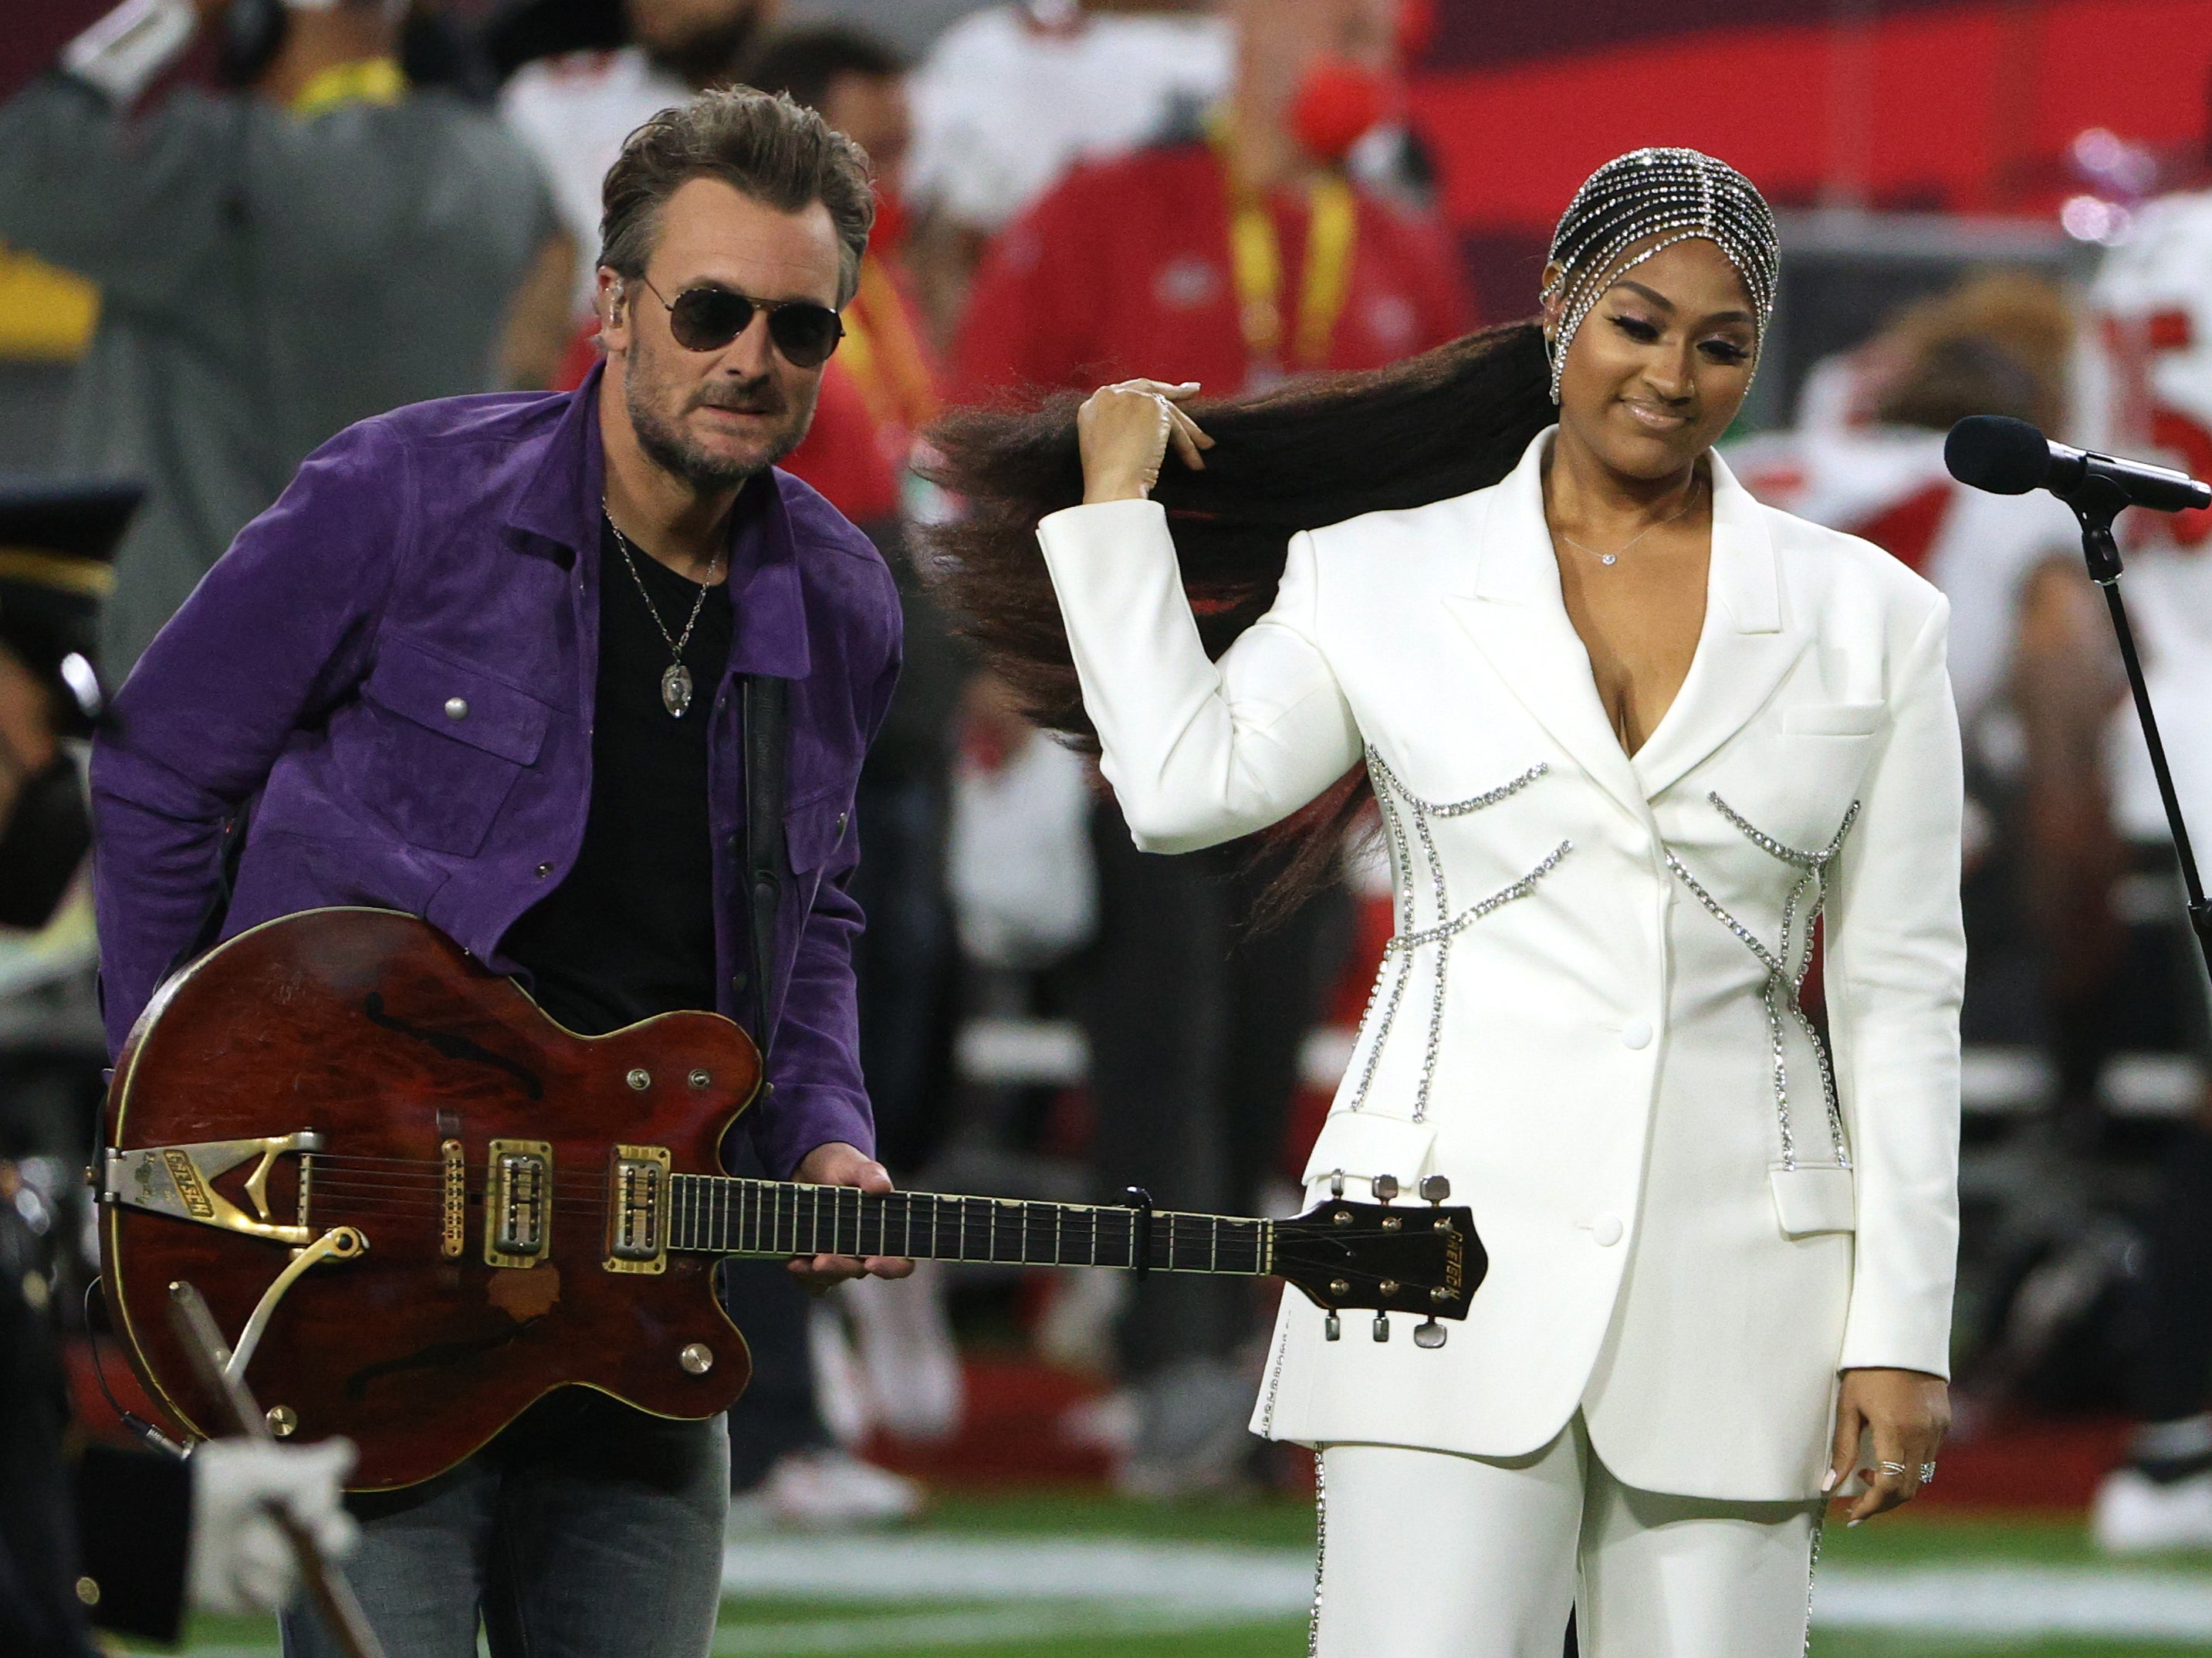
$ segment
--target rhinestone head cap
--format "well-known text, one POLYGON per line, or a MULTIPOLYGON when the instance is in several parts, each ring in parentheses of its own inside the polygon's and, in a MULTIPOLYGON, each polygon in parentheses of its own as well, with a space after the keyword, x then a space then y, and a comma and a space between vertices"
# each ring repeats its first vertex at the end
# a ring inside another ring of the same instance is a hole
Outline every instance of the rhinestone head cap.
POLYGON ((1552 398, 1558 403, 1564 361, 1573 337, 1595 302, 1626 272, 1679 242, 1699 237, 1715 244, 1739 273, 1753 303, 1757 343, 1761 345, 1773 309, 1781 252, 1771 210, 1755 186, 1737 170, 1709 155, 1685 148, 1644 148, 1620 156, 1601 167, 1580 186, 1558 224, 1548 258, 1557 271, 1541 297, 1560 303, 1559 321, 1549 345, 1552 398))

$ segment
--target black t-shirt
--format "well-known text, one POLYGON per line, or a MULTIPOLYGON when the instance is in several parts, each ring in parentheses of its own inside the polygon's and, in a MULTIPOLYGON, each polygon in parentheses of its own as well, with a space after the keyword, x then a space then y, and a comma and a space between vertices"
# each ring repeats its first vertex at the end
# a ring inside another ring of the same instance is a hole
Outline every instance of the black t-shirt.
POLYGON ((733 628, 726 585, 711 586, 682 655, 693 679, 693 699, 682 719, 671 716, 662 701, 661 677, 674 659, 640 592, 641 580, 670 638, 681 638, 702 588, 640 551, 626 560, 611 530, 602 525, 599 662, 589 816, 578 860, 559 887, 526 914, 506 935, 501 950, 528 974, 532 993, 550 1017, 580 1034, 599 1035, 672 1010, 714 1008, 717 978, 708 788, 709 719, 727 665, 733 628))

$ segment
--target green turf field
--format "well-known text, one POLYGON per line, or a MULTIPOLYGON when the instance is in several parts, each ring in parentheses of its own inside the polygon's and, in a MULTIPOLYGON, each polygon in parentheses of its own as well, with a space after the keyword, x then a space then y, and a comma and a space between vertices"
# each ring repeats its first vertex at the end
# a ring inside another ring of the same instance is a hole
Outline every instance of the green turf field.
MULTIPOLYGON (((782 1532, 736 1541, 725 1572, 730 1588, 714 1650, 722 1658, 794 1658, 825 1653, 859 1658, 1096 1658, 1140 1650, 1150 1658, 1296 1658, 1305 1650, 1303 1606, 1310 1585, 1311 1513, 1301 1504, 1153 1507, 1087 1496, 941 1499, 924 1524, 894 1533, 804 1536, 782 1532)), ((2078 1524, 2057 1521, 1947 1518, 1939 1511, 1827 1534, 1812 1647, 1820 1658, 1937 1658, 1937 1655, 2033 1655, 2034 1658, 2156 1658, 2212 1650, 2212 1558, 2155 1559, 2115 1569, 2093 1553, 2078 1524)), ((186 1649, 195 1658, 266 1658, 276 1650, 272 1630, 257 1620, 200 1619, 186 1649)))

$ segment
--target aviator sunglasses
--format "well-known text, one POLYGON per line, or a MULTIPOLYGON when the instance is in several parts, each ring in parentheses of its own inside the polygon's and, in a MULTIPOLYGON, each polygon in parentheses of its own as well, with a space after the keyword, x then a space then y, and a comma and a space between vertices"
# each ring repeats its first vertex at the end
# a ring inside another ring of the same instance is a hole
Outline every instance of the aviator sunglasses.
POLYGON ((724 349, 749 327, 756 313, 766 313, 770 338, 778 352, 796 368, 811 369, 821 367, 835 351, 845 330, 836 311, 807 301, 774 301, 757 300, 722 286, 705 285, 686 288, 671 302, 644 276, 635 278, 668 312, 672 335, 679 345, 697 353, 724 349))

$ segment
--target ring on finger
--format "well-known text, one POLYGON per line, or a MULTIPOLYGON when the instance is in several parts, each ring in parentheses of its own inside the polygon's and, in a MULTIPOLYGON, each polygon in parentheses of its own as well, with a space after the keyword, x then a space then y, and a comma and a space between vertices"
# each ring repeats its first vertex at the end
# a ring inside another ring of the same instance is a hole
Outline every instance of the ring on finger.
POLYGON ((1932 1483, 1936 1476, 1937 1465, 1934 1461, 1921 1463, 1918 1473, 1919 1483, 1923 1486, 1932 1483))
POLYGON ((1900 1462, 1887 1461, 1878 1462, 1878 1471, 1884 1475, 1902 1478, 1908 1473, 1906 1466, 1900 1462))

